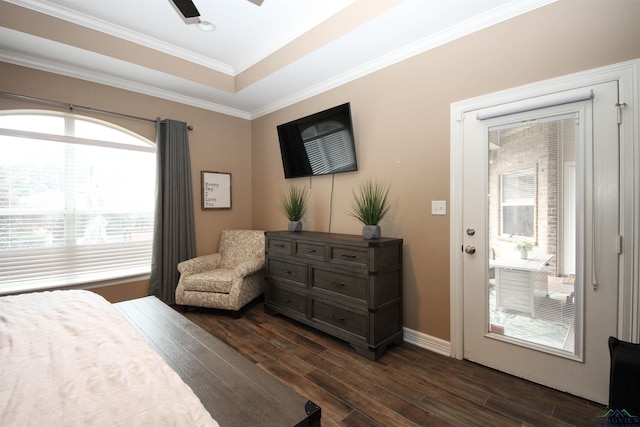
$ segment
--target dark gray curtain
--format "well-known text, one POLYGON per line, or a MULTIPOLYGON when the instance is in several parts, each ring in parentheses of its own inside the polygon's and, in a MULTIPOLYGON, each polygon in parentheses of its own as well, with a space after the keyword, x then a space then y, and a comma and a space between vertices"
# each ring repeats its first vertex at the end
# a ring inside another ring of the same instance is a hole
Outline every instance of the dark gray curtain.
POLYGON ((151 271, 149 292, 168 304, 175 304, 175 289, 179 280, 178 263, 195 256, 195 238, 192 184, 187 124, 179 121, 158 119, 156 123, 157 167, 155 216, 151 271))

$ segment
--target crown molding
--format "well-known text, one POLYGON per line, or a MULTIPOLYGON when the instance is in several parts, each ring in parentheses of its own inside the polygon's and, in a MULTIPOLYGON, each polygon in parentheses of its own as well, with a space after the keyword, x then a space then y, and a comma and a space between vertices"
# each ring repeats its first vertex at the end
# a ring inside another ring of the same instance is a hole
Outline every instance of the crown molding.
POLYGON ((0 50, 0 60, 4 62, 52 73, 88 81, 171 101, 227 115, 249 120, 251 118, 250 114, 244 111, 215 103, 205 101, 201 99, 187 96, 153 86, 143 84, 112 76, 83 69, 65 64, 61 64, 51 61, 32 57, 5 50, 0 50))
POLYGON ((229 65, 202 55, 197 54, 168 43, 146 36, 142 34, 125 28, 60 6, 54 5, 42 0, 4 0, 4 1, 78 25, 94 30, 176 57, 234 77, 235 75, 233 68, 229 65))
MULTIPOLYGON (((235 65, 235 74, 238 75, 252 67, 280 50, 304 35, 308 32, 328 19, 330 19, 335 15, 330 14, 321 16, 315 21, 311 27, 302 29, 296 33, 287 34, 287 37, 280 37, 268 46, 261 50, 254 53, 235 65)), ((337 12, 339 13, 350 6, 358 0, 341 0, 344 2, 344 6, 337 12)))
POLYGON ((552 3, 558 0, 515 0, 501 7, 467 20, 457 25, 453 26, 410 44, 322 82, 297 93, 286 97, 251 112, 251 118, 257 118, 294 104, 363 77, 390 66, 478 31, 552 3))
MULTIPOLYGON (((259 108, 249 112, 187 96, 149 85, 138 83, 96 72, 85 70, 78 67, 35 58, 0 50, 0 58, 8 62, 115 87, 200 108, 249 120, 257 118, 320 94, 450 42, 483 29, 555 2, 558 0, 515 0, 504 5, 410 44, 348 71, 325 80, 296 93, 282 97, 272 102, 265 100, 266 104, 259 108)), ((92 18, 80 19, 78 13, 70 13, 41 0, 3 0, 11 3, 54 16, 80 25, 98 28, 99 24, 113 33, 105 32, 121 38, 130 38, 135 42, 133 34, 148 42, 147 47, 171 54, 167 49, 172 48, 184 53, 182 49, 149 38, 92 18)), ((207 66, 210 59, 193 59, 197 56, 182 55, 181 58, 207 66)), ((227 74, 233 75, 228 66, 227 74)))

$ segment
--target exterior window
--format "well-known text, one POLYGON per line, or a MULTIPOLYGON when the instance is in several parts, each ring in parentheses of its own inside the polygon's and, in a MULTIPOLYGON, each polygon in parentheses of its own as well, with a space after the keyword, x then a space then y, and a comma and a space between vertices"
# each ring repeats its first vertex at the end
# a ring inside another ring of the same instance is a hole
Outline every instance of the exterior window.
POLYGON ((513 237, 517 236, 534 239, 535 235, 535 228, 536 220, 535 216, 536 186, 536 178, 534 169, 529 169, 512 173, 502 174, 501 221, 501 225, 502 235, 513 237))
POLYGON ((149 273, 150 267, 154 206, 155 176, 155 144, 116 125, 80 116, 39 111, 0 111, 0 243, 0 292, 52 287, 100 281, 149 273))

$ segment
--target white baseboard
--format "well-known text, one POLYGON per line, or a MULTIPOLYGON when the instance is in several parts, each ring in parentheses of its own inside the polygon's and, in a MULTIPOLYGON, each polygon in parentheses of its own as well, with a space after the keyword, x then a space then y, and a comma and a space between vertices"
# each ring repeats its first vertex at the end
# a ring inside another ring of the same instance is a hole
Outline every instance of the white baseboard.
POLYGON ((442 355, 450 357, 451 355, 451 343, 442 339, 425 334, 405 327, 403 328, 404 340, 406 342, 442 355))

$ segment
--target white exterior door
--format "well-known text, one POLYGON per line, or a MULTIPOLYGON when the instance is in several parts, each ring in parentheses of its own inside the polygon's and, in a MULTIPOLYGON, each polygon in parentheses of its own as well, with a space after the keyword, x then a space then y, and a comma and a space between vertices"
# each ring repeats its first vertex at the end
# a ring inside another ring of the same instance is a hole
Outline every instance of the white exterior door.
POLYGON ((614 81, 541 98, 518 103, 464 113, 462 200, 463 235, 461 248, 463 268, 463 358, 604 404, 608 398, 609 364, 608 337, 617 335, 620 249, 620 156, 618 126, 618 82, 614 81))

